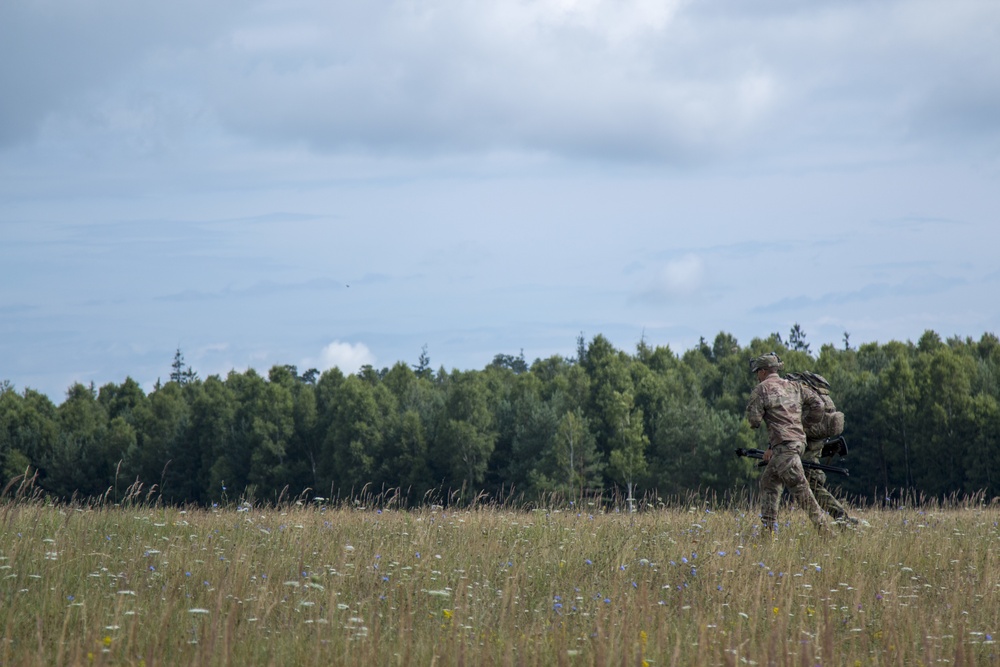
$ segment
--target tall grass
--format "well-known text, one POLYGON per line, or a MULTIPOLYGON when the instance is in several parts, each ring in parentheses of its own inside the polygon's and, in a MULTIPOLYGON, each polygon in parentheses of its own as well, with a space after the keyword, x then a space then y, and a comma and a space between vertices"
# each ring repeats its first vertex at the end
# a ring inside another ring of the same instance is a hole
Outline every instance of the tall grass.
POLYGON ((244 503, 210 510, 162 507, 134 493, 125 504, 50 505, 38 497, 19 497, 0 504, 0 664, 7 665, 744 665, 997 665, 999 652, 993 638, 1000 630, 999 509, 977 497, 864 509, 859 512, 872 526, 826 538, 815 534, 802 511, 783 509, 784 523, 774 538, 762 534, 750 499, 672 499, 629 514, 602 500, 529 510, 483 503, 462 511, 433 506, 408 512, 366 499, 331 506, 304 500, 270 508, 244 503))

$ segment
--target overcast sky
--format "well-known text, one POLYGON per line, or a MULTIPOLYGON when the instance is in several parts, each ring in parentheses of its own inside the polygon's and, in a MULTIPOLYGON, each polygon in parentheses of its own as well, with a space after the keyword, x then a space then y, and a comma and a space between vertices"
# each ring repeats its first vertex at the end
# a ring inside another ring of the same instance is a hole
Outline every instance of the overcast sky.
POLYGON ((1000 4, 994 0, 760 0, 172 0, 9 0, 0 4, 0 377, 46 393, 59 404, 72 383, 167 380, 176 348, 200 377, 292 363, 301 369, 416 363, 425 345, 433 368, 481 369, 500 353, 536 358, 575 354, 577 336, 603 335, 629 353, 641 339, 682 352, 724 330, 744 344, 800 323, 815 351, 824 343, 915 340, 926 330, 976 338, 1000 328, 1000 4))

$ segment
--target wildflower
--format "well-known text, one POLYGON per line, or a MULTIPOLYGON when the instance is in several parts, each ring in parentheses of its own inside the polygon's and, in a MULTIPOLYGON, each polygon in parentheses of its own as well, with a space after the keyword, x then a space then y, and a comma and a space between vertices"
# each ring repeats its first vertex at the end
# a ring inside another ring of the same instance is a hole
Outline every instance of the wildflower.
POLYGON ((592 565, 592 561, 589 559, 585 559, 585 564, 588 565, 592 565))
POLYGON ((108 635, 107 635, 103 638, 102 642, 105 647, 110 647, 112 642, 112 638, 108 635))
POLYGON ((779 609, 776 605, 772 610, 774 615, 776 615, 779 613, 779 609))
POLYGON ((447 609, 443 609, 442 614, 445 619, 451 619, 453 615, 453 614, 452 610, 447 609))

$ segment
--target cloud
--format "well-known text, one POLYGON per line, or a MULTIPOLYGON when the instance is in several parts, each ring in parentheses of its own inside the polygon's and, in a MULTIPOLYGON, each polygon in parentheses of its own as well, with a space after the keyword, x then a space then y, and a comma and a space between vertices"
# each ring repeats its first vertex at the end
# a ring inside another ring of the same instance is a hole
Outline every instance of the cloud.
MULTIPOLYGON (((229 0, 208 3, 186 0, 161 4, 132 3, 127 0, 99 0, 64 3, 40 0, 29 2, 0 2, 0 89, 5 90, 5 103, 0 106, 0 147, 22 141, 34 134, 53 113, 65 112, 95 94, 102 96, 137 67, 203 45, 226 24, 239 17, 240 3, 229 0)), ((145 89, 168 83, 161 80, 149 82, 145 89)))
POLYGON ((771 3, 767 12, 743 12, 738 2, 654 3, 643 0, 538 0, 520 3, 492 0, 472 4, 448 0, 429 6, 386 0, 366 3, 364 9, 307 4, 293 15, 273 11, 257 13, 268 21, 245 22, 207 56, 204 86, 221 121, 230 129, 262 141, 301 142, 320 152, 352 150, 399 153, 475 152, 513 150, 571 156, 686 162, 741 151, 790 151, 818 141, 868 155, 903 139, 917 145, 928 142, 923 133, 962 132, 964 120, 973 115, 995 131, 996 56, 986 26, 1000 14, 982 3, 965 3, 944 22, 948 31, 964 39, 941 40, 923 15, 945 13, 928 2, 818 3, 805 9, 793 3, 771 3))
POLYGON ((693 295, 700 291, 704 285, 705 277, 705 269, 704 262, 701 257, 695 254, 688 254, 655 268, 637 297, 639 301, 654 303, 662 303, 693 295))
POLYGON ((901 284, 873 283, 852 291, 830 292, 817 296, 802 295, 785 298, 775 302, 753 308, 751 313, 766 314, 793 311, 800 311, 807 308, 824 308, 885 299, 896 299, 908 297, 929 296, 969 284, 967 280, 955 278, 943 278, 936 276, 926 276, 922 278, 916 278, 901 284))
MULTIPOLYGON (((363 342, 354 344, 335 340, 322 349, 318 362, 320 370, 327 370, 335 367, 346 373, 353 373, 359 370, 363 365, 375 365, 376 359, 374 355, 363 342)), ((302 364, 306 368, 316 366, 312 361, 308 360, 302 364)))
POLYGON ((221 142, 219 130, 257 144, 308 148, 316 152, 412 155, 518 152, 523 154, 686 163, 742 154, 808 158, 820 144, 846 158, 900 155, 902 144, 942 147, 959 135, 972 142, 1000 135, 1000 64, 991 30, 1000 18, 997 3, 926 0, 886 0, 864 3, 757 3, 750 12, 740 0, 548 0, 415 3, 409 0, 279 2, 271 0, 139 4, 118 0, 94 0, 58 8, 46 1, 0 4, 0 86, 6 93, 0 112, 0 148, 31 137, 47 126, 59 142, 78 137, 81 151, 111 151, 115 145, 133 154, 176 151, 184 136, 192 147, 221 142))

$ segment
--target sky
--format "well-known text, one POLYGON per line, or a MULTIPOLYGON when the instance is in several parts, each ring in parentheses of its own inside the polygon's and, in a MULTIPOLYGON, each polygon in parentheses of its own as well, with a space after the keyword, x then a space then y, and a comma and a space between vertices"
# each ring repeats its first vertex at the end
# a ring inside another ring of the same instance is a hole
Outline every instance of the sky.
POLYGON ((916 340, 929 328, 944 337, 1000 333, 1000 2, 993 0, 366 0, 173 0, 14 0, 0 3, 0 379, 42 392, 59 404, 72 384, 138 382, 147 390, 168 379, 176 350, 200 377, 291 364, 302 370, 415 364, 424 350, 433 369, 483 369, 497 354, 574 357, 578 337, 602 336, 629 353, 641 341, 681 353, 726 331, 743 345, 799 324, 815 352, 821 345, 916 340))

